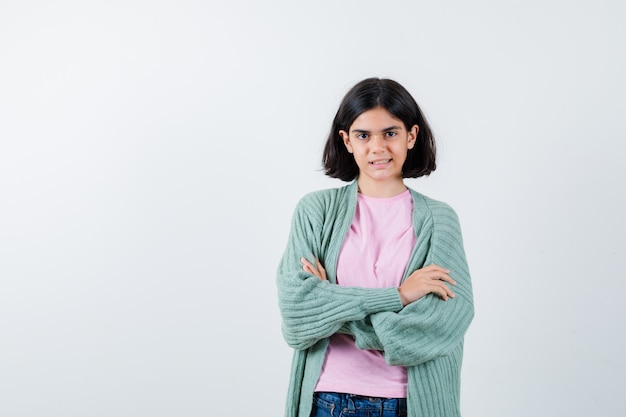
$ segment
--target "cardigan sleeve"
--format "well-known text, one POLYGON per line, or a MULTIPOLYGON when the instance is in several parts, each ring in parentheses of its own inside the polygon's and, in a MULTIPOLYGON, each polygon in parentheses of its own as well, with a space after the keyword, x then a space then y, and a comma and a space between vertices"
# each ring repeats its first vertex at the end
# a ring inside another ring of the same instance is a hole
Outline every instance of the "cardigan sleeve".
POLYGON ((406 306, 399 312, 382 312, 373 314, 365 320, 345 324, 340 331, 353 335, 358 347, 362 349, 374 349, 383 351, 386 361, 391 365, 414 366, 447 354, 461 342, 474 316, 473 300, 470 276, 462 242, 461 232, 457 217, 453 210, 444 204, 435 211, 429 250, 424 265, 412 265, 412 271, 432 263, 451 269, 450 275, 458 284, 452 287, 455 297, 445 301, 433 294, 429 294, 421 299, 406 306))
POLYGON ((331 336, 346 322, 363 319, 373 313, 388 311, 398 311, 403 308, 397 288, 367 288, 339 286, 328 281, 324 281, 304 271, 300 262, 301 256, 311 260, 315 257, 324 262, 324 254, 329 252, 323 237, 325 214, 322 206, 301 201, 296 208, 293 218, 287 245, 278 267, 277 278, 279 308, 282 316, 282 331, 287 344, 296 349, 306 349, 321 339, 331 336))

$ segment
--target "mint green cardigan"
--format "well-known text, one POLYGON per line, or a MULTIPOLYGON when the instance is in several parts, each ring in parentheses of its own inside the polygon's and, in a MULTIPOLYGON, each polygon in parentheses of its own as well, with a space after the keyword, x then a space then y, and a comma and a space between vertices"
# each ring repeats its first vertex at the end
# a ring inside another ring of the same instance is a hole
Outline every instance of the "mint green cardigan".
POLYGON ((329 337, 338 332, 352 335, 360 349, 381 350, 388 364, 406 366, 408 374, 407 405, 409 417, 460 417, 460 374, 463 350, 463 338, 474 316, 472 288, 457 215, 448 205, 410 190, 413 200, 413 225, 417 240, 403 278, 415 270, 432 263, 448 268, 457 285, 451 288, 457 297, 444 301, 436 295, 430 294, 403 308, 397 288, 363 288, 336 286, 336 268, 339 252, 354 216, 357 199, 357 185, 356 180, 347 186, 310 193, 302 198, 295 209, 286 249, 278 267, 277 280, 279 306, 283 321, 282 329, 285 340, 294 350, 285 417, 310 417, 313 393, 322 368, 329 337), (300 257, 320 259, 327 272, 328 282, 302 271, 300 257))

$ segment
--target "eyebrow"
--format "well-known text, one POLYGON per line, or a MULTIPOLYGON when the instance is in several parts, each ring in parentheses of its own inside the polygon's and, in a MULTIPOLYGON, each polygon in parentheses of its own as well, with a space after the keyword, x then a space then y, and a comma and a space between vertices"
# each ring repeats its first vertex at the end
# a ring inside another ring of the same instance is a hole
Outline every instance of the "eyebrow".
MULTIPOLYGON (((386 132, 394 130, 398 130, 402 128, 399 126, 392 126, 384 129, 380 132, 386 132)), ((352 132, 359 133, 367 133, 367 134, 371 133, 371 132, 367 130, 357 129, 353 129, 352 132)))

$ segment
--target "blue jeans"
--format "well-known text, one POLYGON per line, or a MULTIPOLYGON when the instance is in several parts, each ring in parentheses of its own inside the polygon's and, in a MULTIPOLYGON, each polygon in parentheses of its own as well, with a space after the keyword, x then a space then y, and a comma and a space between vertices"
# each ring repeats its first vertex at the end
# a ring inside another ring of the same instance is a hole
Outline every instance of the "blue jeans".
POLYGON ((350 394, 322 392, 315 392, 313 400, 313 408, 310 417, 398 417, 407 415, 406 398, 383 398, 367 397, 350 394))

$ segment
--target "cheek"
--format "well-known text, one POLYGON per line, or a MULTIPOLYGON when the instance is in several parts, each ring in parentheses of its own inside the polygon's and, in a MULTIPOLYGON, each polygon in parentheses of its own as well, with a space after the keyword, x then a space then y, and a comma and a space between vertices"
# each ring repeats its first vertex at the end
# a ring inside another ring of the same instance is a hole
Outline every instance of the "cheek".
POLYGON ((366 159, 366 154, 363 153, 362 150, 358 149, 354 149, 354 151, 352 154, 352 156, 357 164, 358 164, 362 163, 360 162, 366 159))
POLYGON ((354 149, 353 147, 353 154, 355 157, 356 158, 365 158, 367 155, 367 151, 361 148, 358 148, 354 149))

